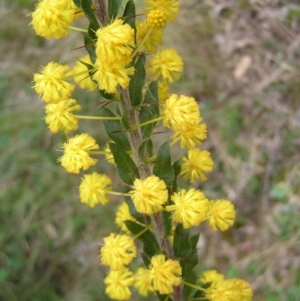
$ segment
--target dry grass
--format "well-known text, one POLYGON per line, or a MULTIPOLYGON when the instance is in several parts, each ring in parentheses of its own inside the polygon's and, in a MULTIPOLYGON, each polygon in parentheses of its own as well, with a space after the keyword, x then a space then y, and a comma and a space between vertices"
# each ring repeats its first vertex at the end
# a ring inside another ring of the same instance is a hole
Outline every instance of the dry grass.
MULTIPOLYGON (((201 260, 209 267, 216 268, 230 276, 245 278, 251 283, 255 291, 255 300, 280 301, 298 301, 300 297, 300 227, 299 172, 300 115, 299 106, 300 84, 300 7, 297 1, 251 0, 185 0, 178 21, 170 27, 166 36, 167 44, 175 47, 185 60, 185 75, 173 89, 198 98, 209 132, 209 139, 205 145, 213 154, 217 166, 207 181, 199 186, 212 198, 222 197, 231 199, 235 204, 239 213, 235 228, 223 234, 215 233, 205 228, 199 245, 201 260)), ((30 12, 34 1, 20 1, 13 2, 5 1, 0 4, 1 30, 0 68, 1 106, 0 125, 1 169, 2 173, 0 214, 2 227, 0 234, 0 301, 106 300, 101 284, 103 272, 97 261, 98 244, 102 235, 108 233, 112 226, 107 216, 113 216, 113 208, 107 207, 92 211, 79 203, 77 193, 78 177, 67 175, 55 162, 58 156, 57 145, 65 139, 63 135, 53 136, 47 132, 43 119, 43 106, 31 89, 32 73, 51 59, 67 63, 79 55, 69 49, 79 45, 74 34, 64 41, 46 41, 33 36, 33 32, 27 25, 30 20, 24 16, 30 12)), ((94 96, 87 101, 87 107, 93 107, 98 101, 94 96)), ((103 140, 102 134, 98 134, 98 139, 103 140)))

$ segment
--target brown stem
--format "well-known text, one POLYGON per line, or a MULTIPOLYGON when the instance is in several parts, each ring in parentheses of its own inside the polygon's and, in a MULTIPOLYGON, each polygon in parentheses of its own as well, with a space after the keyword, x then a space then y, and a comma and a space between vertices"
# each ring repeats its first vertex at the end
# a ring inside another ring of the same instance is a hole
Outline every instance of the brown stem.
POLYGON ((96 0, 95 3, 95 15, 100 22, 102 26, 105 26, 107 22, 107 13, 106 9, 105 0, 96 0))
MULTIPOLYGON (((141 160, 138 153, 138 149, 142 142, 142 136, 139 128, 129 132, 129 138, 133 154, 134 160, 139 169, 141 180, 151 176, 151 171, 149 165, 144 164, 141 160)), ((151 220, 153 224, 154 230, 160 246, 166 253, 167 257, 171 259, 175 258, 173 250, 169 240, 168 239, 165 234, 163 219, 161 212, 151 215, 151 220)), ((124 100, 125 108, 125 112, 128 117, 129 126, 133 126, 137 124, 135 113, 131 105, 130 97, 128 89, 122 89, 121 92, 124 100)), ((174 294, 173 292, 174 301, 182 301, 182 286, 174 287, 174 294)))

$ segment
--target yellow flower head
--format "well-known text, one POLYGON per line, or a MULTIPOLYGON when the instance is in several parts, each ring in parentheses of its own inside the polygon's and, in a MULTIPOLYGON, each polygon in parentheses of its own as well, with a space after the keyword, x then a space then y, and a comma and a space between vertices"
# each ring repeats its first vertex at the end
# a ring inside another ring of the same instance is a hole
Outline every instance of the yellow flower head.
POLYGON ((183 62, 176 50, 170 48, 166 48, 159 51, 151 57, 150 63, 148 69, 151 75, 152 80, 156 80, 160 77, 164 80, 170 82, 170 83, 179 78, 181 73, 183 69, 183 62))
POLYGON ((129 234, 130 234, 130 232, 127 228, 124 222, 128 220, 135 221, 134 217, 130 214, 128 203, 124 202, 118 207, 116 214, 115 222, 122 230, 123 231, 129 234))
POLYGON ((190 178, 190 182, 193 183, 200 178, 203 182, 207 179, 204 173, 213 171, 212 170, 214 165, 214 163, 209 152, 207 151, 201 151, 200 149, 194 148, 195 149, 190 149, 188 152, 188 156, 183 158, 183 163, 181 166, 181 170, 180 175, 184 176, 184 178, 190 178))
MULTIPOLYGON (((142 51, 145 49, 148 52, 152 53, 156 51, 157 45, 161 45, 163 42, 162 35, 163 37, 163 30, 160 28, 153 28, 150 34, 144 42, 143 47, 139 49, 142 51)), ((139 46, 149 32, 150 28, 146 21, 142 22, 138 21, 136 21, 136 29, 137 31, 136 35, 137 43, 139 46)))
POLYGON ((173 287, 181 285, 182 279, 181 277, 182 271, 180 264, 177 260, 165 259, 165 255, 161 254, 162 255, 157 255, 151 258, 151 264, 149 268, 150 270, 150 277, 154 290, 158 291, 161 294, 170 294, 174 291, 173 287))
POLYGON ((153 10, 151 10, 148 15, 146 21, 149 27, 158 28, 164 28, 166 25, 166 15, 161 11, 157 9, 153 10))
POLYGON ((206 291, 206 298, 210 301, 229 301, 227 300, 234 301, 251 301, 253 294, 250 284, 243 280, 235 278, 235 279, 222 280, 214 281, 206 291))
POLYGON ((63 144, 62 146, 64 150, 64 155, 58 159, 58 162, 61 162, 61 164, 68 172, 78 174, 80 169, 87 170, 90 166, 94 166, 98 160, 90 157, 90 151, 96 150, 100 149, 94 138, 87 134, 81 134, 69 139, 68 142, 63 144))
POLYGON ((64 80, 66 76, 66 74, 70 69, 71 67, 58 64, 59 63, 50 62, 42 69, 40 74, 34 74, 34 80, 35 84, 34 89, 41 97, 45 102, 54 102, 56 103, 63 99, 68 99, 74 89, 74 85, 72 85, 64 80))
POLYGON ((47 104, 45 108, 46 116, 45 120, 49 127, 52 133, 57 133, 60 129, 66 133, 70 133, 69 132, 78 128, 78 121, 77 117, 73 115, 72 111, 79 110, 82 108, 78 105, 75 99, 67 99, 61 101, 57 103, 53 103, 47 104))
POLYGON ((226 231, 229 227, 233 225, 236 215, 236 213, 233 204, 228 200, 217 200, 215 201, 209 201, 209 206, 207 215, 207 219, 210 226, 213 230, 217 230, 218 227, 221 231, 226 231))
POLYGON ((100 60, 96 60, 94 67, 98 70, 93 74, 93 79, 98 83, 99 89, 104 90, 108 93, 117 93, 117 86, 120 85, 125 90, 129 85, 130 79, 129 75, 134 75, 134 67, 125 68, 121 63, 121 65, 117 62, 109 64, 100 60))
POLYGON ((91 91, 95 90, 96 86, 95 82, 90 78, 89 73, 88 67, 84 64, 82 63, 88 63, 86 64, 92 65, 89 55, 86 55, 78 60, 75 65, 72 71, 73 71, 74 81, 79 84, 80 88, 85 89, 91 91))
POLYGON ((136 256, 136 247, 133 240, 130 236, 126 235, 120 235, 112 233, 110 236, 104 238, 104 244, 100 251, 100 259, 102 264, 109 266, 113 270, 118 270, 122 269, 126 265, 130 263, 136 256))
POLYGON ((53 38, 59 39, 67 35, 69 30, 69 26, 71 26, 75 17, 78 8, 70 5, 70 0, 41 0, 36 6, 35 10, 31 13, 32 19, 31 23, 37 35, 41 36, 48 39, 53 38))
POLYGON ((251 301, 253 296, 253 292, 251 288, 249 283, 241 279, 233 278, 235 279, 229 279, 228 282, 232 282, 233 286, 234 288, 235 286, 235 292, 236 296, 235 300, 242 301, 251 301))
POLYGON ((107 197, 107 193, 112 190, 111 186, 112 182, 110 178, 104 174, 99 174, 95 172, 84 176, 79 187, 80 196, 81 202, 86 204, 92 207, 100 203, 103 205, 109 202, 109 198, 107 197))
POLYGON ((139 213, 152 214, 158 212, 162 210, 162 205, 166 203, 168 198, 168 192, 164 181, 153 175, 144 180, 136 179, 133 184, 133 190, 129 191, 136 209, 139 213))
POLYGON ((208 270, 204 272, 203 271, 202 277, 199 277, 199 281, 204 284, 209 283, 215 282, 217 281, 221 281, 225 279, 223 275, 219 273, 215 270, 208 270))
POLYGON ((122 268, 124 269, 114 271, 114 270, 110 271, 107 277, 103 280, 106 285, 106 289, 105 291, 108 296, 113 299, 118 300, 126 300, 130 298, 131 294, 130 289, 129 291, 129 286, 133 285, 134 281, 134 277, 132 272, 127 268, 122 268))
POLYGON ((145 9, 145 10, 148 14, 151 10, 158 9, 164 13, 166 15, 167 19, 174 23, 175 19, 175 18, 179 12, 179 1, 177 0, 145 0, 145 2, 147 6, 145 9))
POLYGON ((184 228, 187 229, 200 224, 200 223, 206 219, 207 212, 208 206, 208 201, 203 193, 201 191, 193 189, 187 190, 183 189, 171 196, 171 200, 175 204, 166 206, 166 210, 173 212, 172 217, 173 221, 177 222, 182 223, 184 228))
POLYGON ((123 20, 117 18, 113 23, 105 27, 101 28, 97 30, 96 34, 98 38, 96 44, 96 54, 98 59, 109 64, 109 62, 124 61, 123 64, 124 66, 129 63, 131 59, 130 57, 134 47, 135 47, 134 33, 134 29, 128 24, 123 24, 123 20))
POLYGON ((149 293, 154 291, 154 289, 151 283, 150 272, 148 269, 141 267, 140 269, 139 267, 134 276, 135 276, 134 287, 138 290, 139 294, 145 297, 147 297, 149 293))
POLYGON ((164 105, 163 119, 163 123, 165 127, 171 128, 175 131, 181 130, 185 131, 186 128, 190 126, 194 126, 201 121, 199 107, 197 103, 194 98, 185 96, 183 95, 179 96, 173 93, 166 101, 164 105))
POLYGON ((240 299, 236 299, 235 286, 234 288, 233 282, 223 279, 225 280, 221 280, 213 282, 212 283, 205 293, 205 297, 210 301, 240 301, 240 299))
POLYGON ((173 140, 172 144, 180 140, 180 146, 182 149, 185 148, 190 148, 188 149, 194 148, 202 143, 202 141, 206 139, 207 137, 207 129, 206 124, 198 124, 194 125, 190 125, 187 127, 181 130, 175 131, 171 138, 173 140))

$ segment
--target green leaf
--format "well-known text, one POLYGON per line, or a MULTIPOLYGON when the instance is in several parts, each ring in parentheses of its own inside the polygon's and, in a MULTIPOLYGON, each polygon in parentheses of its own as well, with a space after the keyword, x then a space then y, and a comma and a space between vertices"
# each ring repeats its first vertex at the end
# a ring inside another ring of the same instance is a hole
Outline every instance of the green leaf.
POLYGON ((124 148, 114 143, 110 143, 109 146, 112 153, 114 157, 114 160, 117 166, 117 170, 119 175, 123 182, 129 185, 132 185, 135 179, 140 177, 138 171, 138 169, 133 161, 129 155, 124 148))
POLYGON ((129 207, 130 215, 134 217, 136 219, 141 223, 144 223, 144 215, 140 213, 135 209, 132 199, 128 196, 124 196, 125 201, 129 207))
POLYGON ((158 151, 156 160, 153 169, 153 174, 160 178, 161 179, 165 182, 169 190, 171 190, 171 187, 173 183, 175 177, 173 168, 171 160, 171 157, 169 143, 168 141, 164 143, 163 143, 159 150, 158 151))
MULTIPOLYGON (((127 151, 131 150, 131 148, 127 135, 124 131, 124 129, 120 121, 118 120, 104 120, 104 125, 108 136, 125 151, 127 151)), ((101 116, 106 117, 116 117, 112 112, 112 111, 107 108, 103 108, 101 111, 101 116)))
POLYGON ((84 44, 87 51, 90 57, 91 62, 94 63, 95 63, 96 58, 95 49, 95 45, 94 47, 95 42, 94 41, 88 34, 84 33, 83 35, 84 39, 84 44))
POLYGON ((126 5, 125 8, 124 12, 123 17, 125 17, 125 23, 129 24, 130 26, 136 30, 135 23, 136 20, 135 19, 136 14, 134 1, 133 0, 129 0, 126 5))
POLYGON ((166 237, 167 236, 171 236, 172 234, 172 217, 171 219, 172 213, 170 212, 164 211, 162 212, 164 227, 166 237))
POLYGON ((117 15, 118 17, 118 12, 120 7, 122 3, 122 0, 109 0, 108 3, 108 11, 109 19, 112 20, 116 19, 117 15))
POLYGON ((173 164, 174 175, 174 179, 171 192, 173 193, 177 191, 177 179, 180 173, 181 169, 181 159, 176 161, 173 164))
MULTIPOLYGON (((140 123, 144 123, 145 122, 153 119, 159 116, 159 112, 158 93, 158 86, 157 81, 153 81, 155 82, 150 83, 145 95, 144 101, 142 104, 142 106, 139 118, 140 123)), ((142 127, 141 130, 144 141, 145 140, 150 137, 154 128, 156 124, 156 122, 152 123, 142 127)))
POLYGON ((80 8, 81 6, 81 0, 73 0, 74 4, 78 7, 80 8))
MULTIPOLYGON (((194 289, 187 285, 184 285, 183 290, 183 300, 188 300, 191 298, 189 298, 194 289)), ((188 277, 184 279, 184 281, 191 284, 195 284, 197 280, 197 276, 195 272, 191 270, 188 277)))
POLYGON ((146 76, 145 65, 146 59, 144 54, 140 55, 134 67, 135 67, 135 72, 130 81, 129 88, 130 98, 132 106, 135 107, 139 106, 142 102, 142 92, 145 82, 146 76))
POLYGON ((191 244, 189 238, 189 230, 183 228, 182 224, 178 224, 175 230, 173 246, 175 257, 178 258, 183 259, 187 257, 191 252, 191 244))
POLYGON ((148 140, 143 141, 139 147, 138 152, 140 158, 143 162, 147 161, 147 159, 153 156, 153 143, 151 139, 146 139, 148 140))
POLYGON ((143 242, 144 247, 143 249, 146 255, 150 258, 152 257, 160 251, 159 245, 154 235, 149 229, 147 231, 145 226, 136 223, 132 221, 125 221, 126 227, 130 230, 133 235, 140 235, 136 238, 143 242))
POLYGON ((81 2, 80 6, 92 25, 92 29, 93 28, 97 30, 99 27, 98 21, 96 17, 95 16, 92 6, 92 1, 90 0, 81 0, 81 2))
POLYGON ((110 99, 109 100, 114 98, 115 96, 115 94, 107 93, 106 94, 105 90, 100 90, 99 88, 99 92, 102 97, 106 99, 110 99))

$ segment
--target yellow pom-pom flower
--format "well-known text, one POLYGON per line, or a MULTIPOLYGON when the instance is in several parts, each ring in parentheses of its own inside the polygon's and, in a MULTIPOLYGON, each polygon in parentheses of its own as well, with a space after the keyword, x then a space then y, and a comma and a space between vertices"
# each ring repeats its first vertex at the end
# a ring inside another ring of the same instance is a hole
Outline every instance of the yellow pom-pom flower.
POLYGON ((166 206, 166 210, 172 213, 172 217, 173 221, 177 222, 182 223, 185 229, 191 228, 192 226, 196 226, 206 219, 207 212, 208 206, 208 201, 205 195, 200 191, 193 188, 187 191, 183 189, 176 193, 171 196, 171 200, 175 204, 166 206))
POLYGON ((81 202, 86 204, 92 207, 100 203, 103 205, 109 202, 109 198, 107 196, 107 192, 113 191, 111 187, 112 183, 111 179, 105 174, 99 174, 95 172, 84 176, 79 187, 80 196, 81 202))
POLYGON ((53 103, 47 104, 45 108, 46 116, 45 120, 49 127, 52 133, 56 133, 60 130, 64 131, 66 134, 73 130, 76 130, 78 127, 78 118, 71 112, 82 108, 78 105, 75 99, 67 99, 61 101, 57 103, 53 103))
POLYGON ((124 90, 129 86, 130 78, 129 76, 134 74, 134 67, 130 67, 126 68, 123 65, 116 61, 116 62, 109 64, 100 60, 96 60, 94 67, 97 69, 92 78, 98 83, 99 89, 104 90, 108 93, 117 93, 117 86, 120 85, 124 90))
POLYGON ((187 157, 183 157, 183 162, 181 166, 181 170, 180 175, 184 176, 184 178, 190 178, 190 182, 193 183, 200 178, 203 182, 207 179, 204 173, 213 171, 212 170, 214 165, 214 163, 209 152, 207 151, 201 151, 200 149, 194 148, 196 149, 189 149, 187 157))
POLYGON ((171 143, 176 143, 179 139, 180 143, 180 146, 182 149, 185 148, 191 149, 196 147, 196 146, 201 144, 203 140, 207 139, 207 129, 206 124, 198 124, 194 125, 188 125, 187 127, 180 130, 176 130, 174 134, 173 134, 171 138, 173 142, 171 143))
POLYGON ((104 244, 100 251, 100 259, 102 264, 109 266, 113 270, 118 270, 122 269, 125 265, 129 264, 136 256, 136 247, 133 238, 127 235, 120 235, 112 233, 110 236, 104 238, 104 244))
POLYGON ((123 66, 129 63, 131 59, 130 57, 134 47, 135 47, 134 33, 134 29, 128 24, 123 24, 123 20, 117 18, 113 23, 105 27, 101 28, 97 30, 96 34, 98 38, 96 44, 96 52, 97 58, 104 62, 108 64, 111 62, 122 62, 123 66))
POLYGON ((75 65, 72 71, 73 71, 74 81, 79 84, 80 88, 85 89, 91 91, 95 90, 96 87, 96 83, 90 78, 88 67, 83 63, 87 63, 88 65, 92 65, 89 55, 86 55, 78 60, 75 65))
POLYGON ((118 300, 126 300, 130 298, 131 296, 131 292, 128 286, 132 286, 134 282, 134 277, 132 272, 127 268, 122 268, 124 269, 114 271, 114 270, 110 271, 108 275, 104 280, 106 287, 105 291, 108 296, 113 299, 118 300))
POLYGON ((179 286, 182 281, 181 275, 182 271, 180 264, 177 260, 165 259, 165 255, 161 254, 155 256, 151 258, 150 273, 150 277, 154 290, 158 291, 161 294, 171 294, 174 290, 174 286, 179 286))
POLYGON ((185 96, 183 95, 179 96, 173 93, 166 101, 164 105, 163 119, 163 123, 165 127, 172 128, 174 131, 183 130, 183 131, 190 126, 194 126, 201 121, 199 107, 197 103, 194 98, 185 96))
POLYGON ((87 134, 81 134, 69 139, 68 142, 63 144, 62 147, 64 151, 64 155, 58 159, 58 162, 61 162, 61 164, 68 172, 78 174, 81 169, 86 170, 90 167, 95 165, 98 160, 90 157, 90 151, 98 150, 99 147, 94 138, 87 134))
POLYGON ((124 222, 128 220, 135 221, 135 219, 130 213, 128 204, 125 202, 123 202, 118 208, 116 214, 115 222, 121 229, 123 231, 129 234, 130 234, 130 232, 127 228, 124 222))
POLYGON ((147 23, 146 21, 142 22, 138 21, 136 21, 136 28, 137 32, 136 35, 137 43, 139 46, 144 39, 145 39, 146 35, 148 35, 147 39, 144 42, 143 47, 139 48, 141 52, 145 49, 148 52, 153 53, 156 51, 157 45, 161 45, 163 42, 162 35, 163 37, 163 32, 162 28, 154 28, 152 29, 150 34, 148 34, 150 27, 147 23))
POLYGON ((217 230, 218 227, 221 231, 226 231, 229 227, 233 225, 236 215, 236 213, 233 205, 229 200, 225 200, 221 199, 223 200, 209 201, 209 206, 207 214, 207 219, 210 226, 213 230, 217 230))
POLYGON ((250 286, 246 281, 234 278, 236 279, 229 279, 225 280, 225 279, 221 280, 213 281, 210 286, 205 293, 205 297, 210 301, 251 301, 253 294, 252 290, 250 286))
POLYGON ((146 21, 149 27, 158 28, 164 28, 166 25, 166 15, 161 11, 157 9, 150 11, 147 17, 147 19, 146 21))
POLYGON ((70 0, 41 0, 36 6, 35 10, 31 13, 32 19, 31 23, 37 35, 41 36, 48 39, 53 38, 58 39, 63 37, 67 35, 69 30, 69 26, 71 26, 75 17, 76 11, 78 11, 78 7, 70 6, 70 0))
POLYGON ((153 175, 143 180, 137 178, 133 184, 133 190, 129 191, 136 209, 138 212, 146 214, 152 214, 158 212, 162 210, 162 205, 166 203, 168 198, 168 192, 164 181, 153 175))
POLYGON ((199 281, 204 284, 210 283, 218 281, 221 281, 225 279, 223 275, 219 273, 215 270, 208 270, 204 272, 203 273, 201 277, 199 277, 199 281))
POLYGON ((140 295, 147 297, 149 293, 154 291, 154 289, 151 283, 150 272, 148 269, 141 267, 140 269, 139 267, 134 276, 135 277, 134 286, 136 288, 140 295))
POLYGON ((41 73, 37 74, 34 74, 34 83, 35 81, 34 89, 41 97, 45 102, 54 102, 56 103, 63 99, 68 99, 75 87, 75 86, 65 81, 66 73, 70 71, 70 67, 58 64, 59 63, 49 62, 45 67, 41 69, 41 73))
POLYGON ((179 78, 181 73, 183 69, 183 62, 181 58, 175 49, 166 48, 159 51, 151 57, 150 63, 148 69, 151 75, 152 80, 155 80, 161 77, 164 80, 170 83, 179 78))
POLYGON ((147 6, 145 9, 145 10, 148 14, 151 10, 158 9, 164 13, 166 15, 167 19, 174 23, 175 19, 175 18, 179 12, 179 1, 177 0, 145 0, 145 2, 147 6))

